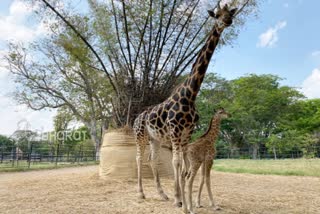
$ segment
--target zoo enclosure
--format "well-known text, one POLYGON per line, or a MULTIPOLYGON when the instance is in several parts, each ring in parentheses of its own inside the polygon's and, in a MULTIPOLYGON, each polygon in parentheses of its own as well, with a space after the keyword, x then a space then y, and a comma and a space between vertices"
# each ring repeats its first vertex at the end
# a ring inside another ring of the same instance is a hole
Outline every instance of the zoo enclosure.
POLYGON ((247 147, 225 148, 216 148, 216 159, 229 159, 227 158, 234 159, 286 159, 290 158, 294 159, 299 158, 320 158, 320 146, 316 145, 313 145, 315 146, 311 146, 302 148, 295 148, 286 150, 282 150, 278 149, 271 150, 265 147, 257 148, 259 149, 255 150, 251 147, 247 147))
POLYGON ((43 144, 34 143, 36 144, 31 144, 26 148, 22 148, 18 146, 11 146, 7 147, 3 146, 0 147, 0 169, 9 168, 44 168, 57 167, 61 165, 76 165, 85 164, 96 163, 96 153, 94 147, 81 145, 75 146, 63 145, 59 144, 55 145, 43 144))
MULTIPOLYGON (((97 163, 96 153, 94 147, 92 146, 79 145, 75 146, 56 144, 56 145, 32 143, 27 147, 9 146, 10 147, 0 146, 0 169, 11 168, 44 168, 57 167, 63 165, 75 165, 97 163)), ((271 151, 266 148, 262 148, 258 149, 256 157, 259 159, 273 159, 276 157, 277 159, 292 158, 320 158, 320 146, 313 146, 306 148, 298 148, 287 151, 271 151)), ((252 148, 217 148, 216 159, 253 159, 253 152, 252 148)))

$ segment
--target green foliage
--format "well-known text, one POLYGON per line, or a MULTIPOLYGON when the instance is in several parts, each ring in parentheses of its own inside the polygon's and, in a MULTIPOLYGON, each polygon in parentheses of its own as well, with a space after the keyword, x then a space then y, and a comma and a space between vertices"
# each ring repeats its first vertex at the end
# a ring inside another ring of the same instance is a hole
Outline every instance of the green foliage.
MULTIPOLYGON (((91 138, 90 137, 90 136, 88 128, 84 126, 81 127, 76 129, 65 129, 61 130, 58 132, 54 132, 51 134, 51 138, 50 140, 56 144, 61 144, 70 149, 74 148, 91 138)), ((90 141, 91 143, 93 142, 91 141, 90 141)), ((92 146, 94 145, 93 143, 92 146)))
POLYGON ((320 132, 320 99, 312 99, 310 100, 301 100, 296 103, 292 106, 292 111, 288 112, 285 119, 289 122, 288 123, 284 123, 285 128, 295 128, 302 131, 303 132, 307 133, 314 132, 320 132))
POLYGON ((294 88, 280 85, 281 78, 273 75, 260 75, 252 74, 229 81, 211 73, 206 76, 200 93, 197 99, 197 106, 200 116, 200 121, 194 134, 192 139, 197 138, 206 130, 215 108, 223 107, 233 116, 222 122, 220 139, 217 144, 218 148, 227 156, 225 151, 230 151, 234 148, 248 148, 257 156, 259 148, 267 148, 269 153, 276 157, 294 150, 300 151, 307 156, 317 155, 317 150, 311 148, 319 146, 320 120, 320 99, 309 100, 305 100, 302 94, 294 88))
POLYGON ((288 130, 278 134, 271 134, 268 138, 266 144, 266 146, 270 152, 277 152, 281 154, 282 153, 288 152, 291 150, 299 148, 300 143, 301 144, 303 137, 303 135, 296 130, 288 130))
POLYGON ((13 145, 14 147, 14 141, 13 141, 9 138, 3 135, 0 135, 0 147, 1 151, 6 152, 10 152, 12 148, 13 145))
MULTIPOLYGON (((199 135, 198 132, 204 132, 207 128, 208 124, 214 113, 215 109, 221 107, 225 107, 228 111, 227 105, 231 97, 231 87, 230 82, 224 79, 213 73, 208 73, 206 76, 202 85, 201 91, 198 96, 196 101, 197 109, 201 119, 197 127, 197 131, 195 136, 199 135)), ((228 123, 223 123, 226 124, 228 123)))
POLYGON ((316 135, 306 134, 302 137, 301 145, 300 146, 302 149, 303 154, 305 158, 312 158, 316 157, 316 145, 319 145, 319 139, 318 139, 314 136, 316 135))

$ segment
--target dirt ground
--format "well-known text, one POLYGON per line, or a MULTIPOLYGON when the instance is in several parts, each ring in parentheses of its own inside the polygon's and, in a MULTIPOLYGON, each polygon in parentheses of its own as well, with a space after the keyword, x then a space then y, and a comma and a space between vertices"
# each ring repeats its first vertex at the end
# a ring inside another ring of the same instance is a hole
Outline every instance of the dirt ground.
MULTIPOLYGON (((165 190, 171 201, 162 201, 156 193, 152 179, 144 180, 146 200, 137 200, 136 195, 136 183, 135 179, 122 181, 118 180, 109 180, 105 181, 98 178, 98 166, 87 166, 89 167, 68 168, 53 170, 10 173, 0 173, 0 213, 140 213, 158 213, 162 214, 177 213, 182 213, 181 209, 173 207, 173 181, 169 179, 162 179, 165 190)), ((299 177, 271 176, 213 172, 212 180, 214 197, 222 210, 213 212, 208 207, 208 200, 206 190, 202 201, 205 208, 196 209, 198 214, 213 213, 223 214, 228 213, 300 213, 320 213, 320 178, 312 177, 299 177)), ((198 182, 195 183, 196 190, 198 182)))

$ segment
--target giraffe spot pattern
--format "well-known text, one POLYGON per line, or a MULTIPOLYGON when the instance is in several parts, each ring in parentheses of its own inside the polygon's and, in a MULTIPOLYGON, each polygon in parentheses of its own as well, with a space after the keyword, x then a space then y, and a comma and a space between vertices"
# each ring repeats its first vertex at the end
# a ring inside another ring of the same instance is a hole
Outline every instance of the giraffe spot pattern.
POLYGON ((182 119, 184 115, 182 112, 180 112, 176 114, 176 120, 179 121, 181 120, 179 119, 182 119))
POLYGON ((163 123, 159 117, 157 120, 157 126, 160 128, 162 128, 164 124, 163 123))
POLYGON ((180 98, 180 103, 183 105, 189 105, 189 102, 187 98, 182 98, 181 100, 180 98))
POLYGON ((206 63, 201 63, 198 69, 200 75, 201 75, 205 74, 208 64, 206 63))
POLYGON ((190 88, 186 88, 186 93, 185 91, 186 97, 190 97, 192 94, 190 90, 188 89, 190 88))
POLYGON ((163 121, 165 121, 167 118, 167 111, 164 111, 161 116, 163 121))
POLYGON ((179 103, 176 103, 173 107, 174 112, 175 111, 178 111, 180 107, 179 103))
POLYGON ((172 109, 171 111, 170 109, 168 117, 169 120, 174 119, 175 113, 172 109))
POLYGON ((189 110, 189 106, 185 105, 183 106, 182 107, 182 111, 184 112, 188 112, 189 110))
POLYGON ((191 81, 190 86, 193 90, 194 89, 198 88, 198 83, 196 79, 196 78, 193 77, 191 81))
POLYGON ((179 99, 179 95, 177 94, 176 94, 173 96, 173 100, 176 101, 180 100, 179 99))
POLYGON ((182 88, 180 92, 180 96, 182 97, 185 96, 185 88, 182 88))
POLYGON ((192 122, 192 118, 190 114, 187 114, 186 117, 187 122, 190 123, 192 122))

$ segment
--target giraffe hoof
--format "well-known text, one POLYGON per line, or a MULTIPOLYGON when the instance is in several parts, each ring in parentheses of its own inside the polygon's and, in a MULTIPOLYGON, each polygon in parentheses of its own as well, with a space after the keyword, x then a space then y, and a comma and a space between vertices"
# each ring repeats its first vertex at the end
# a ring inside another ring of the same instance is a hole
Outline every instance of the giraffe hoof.
POLYGON ((221 209, 221 207, 217 206, 213 206, 213 210, 216 211, 222 210, 221 209))
POLYGON ((143 193, 139 193, 138 198, 139 199, 145 199, 145 195, 143 193))
POLYGON ((176 207, 182 207, 182 202, 175 202, 173 205, 176 207))
POLYGON ((168 196, 166 194, 162 193, 161 196, 162 199, 166 201, 169 200, 168 196))

